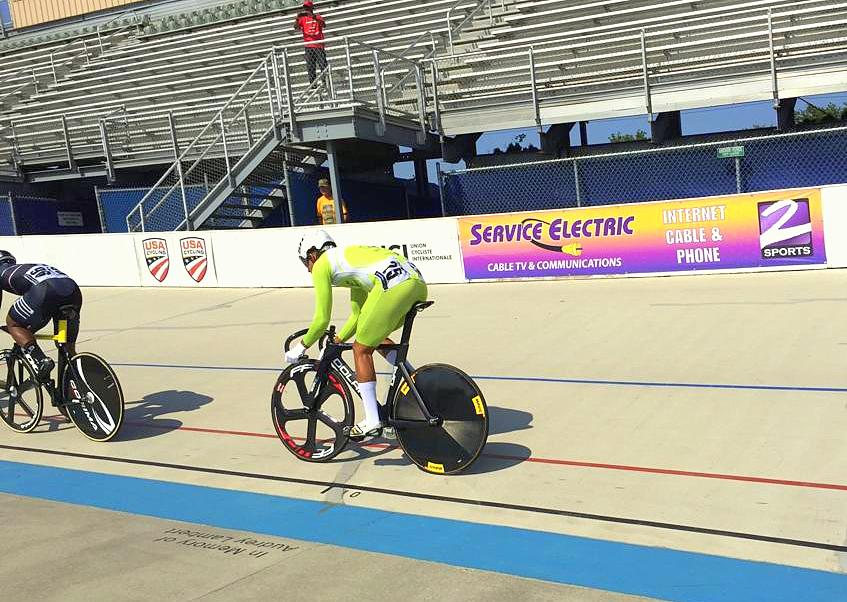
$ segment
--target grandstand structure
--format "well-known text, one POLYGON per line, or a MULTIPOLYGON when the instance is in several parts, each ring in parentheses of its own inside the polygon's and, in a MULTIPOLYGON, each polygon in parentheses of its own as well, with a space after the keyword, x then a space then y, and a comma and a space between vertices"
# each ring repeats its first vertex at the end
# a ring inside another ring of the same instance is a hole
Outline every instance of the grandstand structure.
POLYGON ((294 170, 315 170, 326 162, 337 189, 349 157, 369 158, 383 170, 400 157, 397 146, 410 147, 420 178, 424 159, 441 156, 454 161, 472 152, 479 134, 495 129, 551 126, 542 138, 546 150, 563 148, 571 124, 609 117, 650 115, 654 142, 679 133, 679 110, 771 99, 783 125, 790 125, 795 97, 847 90, 847 2, 812 0, 426 0, 354 0, 316 5, 327 21, 328 68, 313 84, 308 81, 299 34, 291 27, 300 4, 281 0, 207 1, 154 4, 47 31, 23 32, 0 43, 0 178, 32 183, 99 178, 115 181, 135 169, 155 167, 160 177, 126 218, 129 230, 255 226, 280 205, 294 214, 289 174, 294 170))

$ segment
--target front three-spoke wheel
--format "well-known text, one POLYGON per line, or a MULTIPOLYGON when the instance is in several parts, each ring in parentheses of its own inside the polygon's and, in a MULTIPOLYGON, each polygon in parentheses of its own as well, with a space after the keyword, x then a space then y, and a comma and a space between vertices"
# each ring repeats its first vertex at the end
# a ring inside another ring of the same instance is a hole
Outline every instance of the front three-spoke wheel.
POLYGON ((301 460, 313 462, 326 462, 340 453, 347 443, 349 430, 354 421, 354 408, 349 388, 342 378, 331 370, 327 376, 327 383, 319 392, 314 404, 309 403, 310 395, 317 373, 318 361, 306 359, 286 368, 279 377, 273 391, 271 401, 271 412, 276 431, 285 448, 301 460))
POLYGON ((41 418, 43 410, 43 393, 32 369, 20 355, 15 354, 7 357, 6 362, 6 379, 0 391, 0 414, 5 424, 15 431, 23 433, 32 431, 38 424, 41 418))

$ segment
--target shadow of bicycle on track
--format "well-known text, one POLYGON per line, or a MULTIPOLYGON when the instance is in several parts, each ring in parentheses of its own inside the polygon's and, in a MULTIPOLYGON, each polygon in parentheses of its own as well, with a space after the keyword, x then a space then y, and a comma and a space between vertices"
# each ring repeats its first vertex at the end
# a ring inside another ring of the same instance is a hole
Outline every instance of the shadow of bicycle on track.
POLYGON ((183 422, 176 418, 167 418, 166 415, 194 411, 213 401, 214 397, 191 391, 168 390, 149 394, 140 400, 126 403, 124 419, 120 432, 114 440, 118 442, 138 440, 154 437, 178 429, 183 426, 183 422))
MULTIPOLYGON (((462 475, 480 474, 499 471, 517 466, 531 457, 532 451, 526 446, 514 443, 502 442, 493 442, 489 440, 478 459, 473 463, 469 469, 457 474, 462 475)), ((533 415, 525 411, 489 406, 489 436, 503 434, 532 428, 533 415)), ((402 453, 400 457, 383 458, 375 459, 375 466, 407 466, 413 464, 406 455, 402 453)), ((395 443, 382 451, 377 455, 382 455, 388 451, 399 449, 399 444, 395 443)), ((362 454, 362 457, 374 457, 374 454, 362 454)), ((382 441, 378 441, 373 445, 379 445, 382 441)))

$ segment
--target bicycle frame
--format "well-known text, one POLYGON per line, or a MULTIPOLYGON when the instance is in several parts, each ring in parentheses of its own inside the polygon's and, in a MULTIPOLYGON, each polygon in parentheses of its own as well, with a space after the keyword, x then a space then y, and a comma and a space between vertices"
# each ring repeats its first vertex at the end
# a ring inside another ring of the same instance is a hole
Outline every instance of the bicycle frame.
MULTIPOLYGON (((394 427, 417 428, 424 426, 440 426, 443 422, 441 418, 430 413, 411 376, 407 359, 412 326, 418 310, 413 308, 407 315, 405 320, 400 343, 390 344, 383 344, 377 347, 376 351, 397 351, 397 356, 393 366, 392 377, 386 400, 382 406, 387 424, 394 427), (390 418, 393 407, 393 401, 402 382, 407 384, 425 420, 397 420, 390 418)), ((314 409, 314 405, 321 390, 328 385, 329 369, 333 369, 344 378, 345 382, 361 397, 354 370, 341 358, 344 351, 352 350, 352 344, 346 343, 337 344, 332 342, 336 330, 332 326, 327 333, 327 343, 317 368, 317 376, 309 394, 310 409, 314 409)), ((423 306, 428 307, 431 303, 423 306)))

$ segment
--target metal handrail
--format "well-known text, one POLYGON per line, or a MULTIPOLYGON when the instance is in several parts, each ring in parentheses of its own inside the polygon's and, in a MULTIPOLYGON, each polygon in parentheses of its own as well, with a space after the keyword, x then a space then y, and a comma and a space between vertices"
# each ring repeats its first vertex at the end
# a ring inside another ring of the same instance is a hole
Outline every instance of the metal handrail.
POLYGON ((132 231, 129 220, 138 211, 142 231, 144 227, 144 218, 154 214, 181 182, 171 187, 158 203, 145 216, 144 204, 174 171, 180 168, 181 164, 194 149, 200 141, 215 124, 222 124, 221 130, 194 161, 190 167, 182 175, 182 179, 190 174, 218 143, 225 134, 226 130, 238 119, 259 94, 265 91, 265 87, 270 85, 270 82, 265 82, 228 124, 223 121, 225 112, 245 89, 254 81, 254 77, 268 65, 273 59, 273 52, 269 52, 233 94, 227 102, 219 109, 208 123, 179 155, 174 162, 128 214, 126 219, 128 228, 132 231))
MULTIPOLYGON (((54 79, 54 83, 58 83, 55 60, 54 58, 56 54, 63 53, 72 46, 81 42, 83 45, 83 49, 70 56, 65 58, 59 67, 65 66, 84 54, 88 60, 91 56, 88 47, 88 38, 84 36, 80 36, 68 42, 60 47, 50 51, 49 56, 50 68, 54 79)), ((108 34, 105 40, 109 41, 116 35, 138 24, 138 15, 133 11, 127 11, 97 28, 97 36, 101 54, 105 52, 101 33, 101 29, 115 20, 123 17, 127 14, 132 14, 135 19, 135 23, 117 29, 108 34)), ((35 76, 35 69, 31 67, 24 67, 18 71, 0 80, 0 85, 9 80, 14 79, 27 72, 31 72, 33 76, 33 83, 37 84, 37 76, 35 76)), ((30 84, 29 82, 21 85, 0 97, 0 103, 12 96, 30 84)))
MULTIPOLYGON (((473 18, 486 4, 489 8, 489 13, 490 25, 493 25, 493 13, 492 6, 495 0, 479 0, 461 22, 455 27, 451 26, 452 14, 456 9, 468 0, 456 0, 458 1, 448 8, 446 15, 446 22, 448 34, 448 48, 450 57, 454 56, 454 47, 453 43, 454 33, 458 33, 464 27, 466 23, 470 22, 473 18)), ((505 9, 504 0, 500 0, 501 8, 505 9)))

